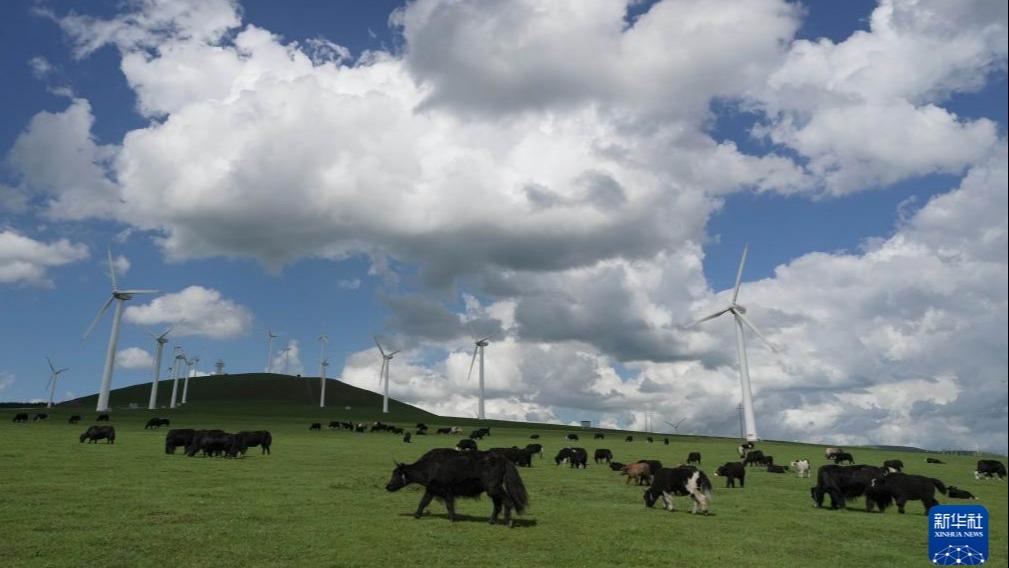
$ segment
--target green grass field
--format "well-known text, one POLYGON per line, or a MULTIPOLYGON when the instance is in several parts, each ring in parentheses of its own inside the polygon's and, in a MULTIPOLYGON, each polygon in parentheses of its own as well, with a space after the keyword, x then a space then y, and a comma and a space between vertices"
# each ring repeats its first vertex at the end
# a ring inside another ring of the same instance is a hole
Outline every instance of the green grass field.
MULTIPOLYGON (((428 516, 416 521, 411 515, 422 493, 416 486, 391 494, 384 490, 395 459, 410 462, 431 448, 453 446, 459 436, 414 436, 414 444, 404 444, 397 435, 307 431, 310 421, 376 418, 374 394, 334 386, 327 410, 310 406, 311 400, 298 400, 305 380, 261 378, 284 403, 269 405, 252 395, 239 395, 221 379, 193 380, 190 403, 185 409, 154 411, 115 409, 116 444, 80 444, 77 437, 95 418, 92 399, 52 410, 48 423, 12 424, 13 409, 0 410, 0 563, 4 566, 396 566, 810 566, 839 565, 926 566, 926 517, 919 502, 910 503, 907 513, 865 514, 860 500, 845 511, 814 510, 808 492, 813 482, 756 470, 749 472, 746 489, 727 489, 711 474, 717 465, 736 458, 736 440, 670 436, 671 445, 623 442, 624 434, 608 433, 605 441, 583 434, 580 445, 588 450, 609 447, 619 462, 651 457, 672 465, 683 461, 690 450, 703 452, 703 466, 715 485, 711 517, 690 515, 688 499, 679 498, 676 513, 644 508, 641 489, 602 465, 581 471, 553 465, 552 455, 566 444, 561 433, 577 429, 497 423, 481 447, 525 445, 531 432, 540 432, 547 457, 520 471, 531 497, 531 508, 514 529, 488 525, 490 499, 461 501, 457 507, 464 520, 450 524, 440 503, 433 503, 428 516), (254 448, 245 459, 208 459, 163 454, 164 431, 145 431, 142 424, 153 415, 168 416, 176 427, 271 430, 274 437, 273 455, 263 456, 254 448), (71 413, 85 416, 80 426, 65 423, 71 413)), ((947 465, 925 465, 925 454, 850 448, 858 463, 880 464, 886 458, 903 458, 909 473, 926 474, 973 492, 990 512, 992 566, 1007 566, 1007 483, 972 479, 976 457, 941 456, 947 465)), ((758 447, 781 463, 807 456, 816 466, 825 463, 821 446, 763 442, 758 447)), ((431 425, 474 424, 473 420, 441 419, 397 403, 397 423, 408 426, 420 419, 431 425)), ((124 404, 147 390, 140 387, 113 392, 113 405, 124 404)))

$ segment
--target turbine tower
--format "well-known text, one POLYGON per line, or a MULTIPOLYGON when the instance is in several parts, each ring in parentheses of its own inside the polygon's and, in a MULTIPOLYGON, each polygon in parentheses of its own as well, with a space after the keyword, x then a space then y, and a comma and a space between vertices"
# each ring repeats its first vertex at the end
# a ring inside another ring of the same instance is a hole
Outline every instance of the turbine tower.
POLYGON ((326 369, 329 364, 328 360, 325 357, 325 349, 328 342, 328 336, 322 334, 318 339, 320 343, 320 408, 325 408, 326 390, 326 369))
POLYGON ((218 359, 215 364, 215 375, 223 375, 224 373, 225 363, 222 359, 218 359))
POLYGON ((280 336, 277 334, 273 334, 272 330, 268 330, 268 354, 265 372, 269 374, 272 370, 272 351, 273 339, 280 336))
POLYGON ((46 357, 48 363, 51 371, 48 387, 50 392, 47 407, 52 409, 55 392, 56 384, 61 374, 70 369, 68 368, 56 369, 49 357, 46 357))
POLYGON ((158 385, 160 378, 162 355, 164 346, 169 341, 167 335, 172 331, 176 324, 173 324, 160 335, 156 335, 148 330, 147 333, 155 339, 156 343, 156 349, 154 361, 152 383, 148 409, 153 410, 157 408, 157 403, 158 385))
POLYGON ((188 388, 190 376, 196 373, 196 367, 198 364, 200 359, 198 355, 186 360, 186 375, 184 381, 181 404, 186 404, 188 400, 188 388))
POLYGON ((728 313, 732 314, 737 342, 744 423, 745 427, 744 438, 749 441, 755 441, 759 439, 756 429, 744 334, 744 326, 748 328, 776 354, 779 350, 767 340, 745 314, 747 309, 737 303, 743 271, 748 251, 748 245, 745 245, 739 266, 735 286, 731 302, 727 307, 717 312, 698 320, 694 325, 713 319, 728 313))
POLYGON ((290 352, 292 348, 291 345, 287 345, 282 351, 284 358, 284 365, 283 369, 285 374, 289 374, 289 368, 290 352))
POLYGON ((121 319, 125 301, 132 299, 135 295, 157 293, 157 290, 136 289, 130 290, 119 290, 118 286, 111 251, 108 250, 109 275, 112 285, 112 291, 110 297, 100 309, 96 317, 86 331, 82 339, 86 339, 97 323, 104 315, 112 303, 116 302, 105 362, 100 387, 96 411, 101 412, 109 411, 109 396, 111 385, 111 381, 115 363, 115 357, 121 319))
POLYGON ((467 378, 467 381, 471 379, 474 364, 479 352, 479 400, 477 418, 483 420, 485 419, 485 380, 484 351, 485 347, 489 345, 488 338, 484 338, 474 341, 475 345, 467 378))
POLYGON ((399 351, 392 351, 388 353, 385 352, 376 337, 374 339, 377 347, 381 354, 383 359, 380 371, 380 385, 384 380, 383 403, 382 413, 388 413, 389 372, 389 368, 390 362, 399 351))
POLYGON ((177 346, 174 348, 175 354, 171 373, 173 384, 170 406, 173 410, 177 406, 178 376, 181 361, 185 361, 185 356, 181 346, 177 346))

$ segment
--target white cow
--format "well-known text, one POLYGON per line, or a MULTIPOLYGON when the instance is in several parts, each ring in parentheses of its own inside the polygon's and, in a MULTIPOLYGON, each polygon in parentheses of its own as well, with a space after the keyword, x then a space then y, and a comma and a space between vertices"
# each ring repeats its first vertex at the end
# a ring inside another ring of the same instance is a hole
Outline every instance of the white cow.
POLYGON ((810 462, 806 459, 798 459, 800 460, 795 460, 790 463, 790 467, 796 472, 798 478, 808 478, 810 474, 810 462))

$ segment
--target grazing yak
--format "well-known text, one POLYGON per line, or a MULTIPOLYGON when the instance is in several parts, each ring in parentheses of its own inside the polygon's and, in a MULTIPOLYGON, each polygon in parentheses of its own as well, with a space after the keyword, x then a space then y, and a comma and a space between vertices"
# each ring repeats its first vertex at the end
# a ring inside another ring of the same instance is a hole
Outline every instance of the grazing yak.
POLYGON ((604 439, 605 437, 606 436, 602 433, 595 433, 593 438, 596 439, 604 439))
POLYGON ((976 497, 967 490, 963 490, 954 486, 947 486, 947 494, 950 498, 967 499, 976 499, 976 497))
POLYGON ((540 438, 540 435, 538 434, 531 434, 530 437, 530 439, 534 439, 535 440, 540 438))
POLYGON ((930 508, 939 504, 934 495, 937 488, 942 495, 948 491, 940 480, 924 476, 899 473, 884 472, 871 481, 871 489, 886 496, 886 501, 880 501, 880 507, 881 513, 892 499, 896 503, 899 513, 905 513, 905 505, 907 501, 919 500, 923 503, 925 515, 930 508))
POLYGON ((830 459, 834 461, 835 464, 839 465, 844 462, 846 462, 850 465, 854 463, 853 455, 849 453, 841 451, 833 454, 830 459))
POLYGON ((745 487, 745 480, 746 470, 744 466, 741 462, 728 462, 716 469, 714 475, 717 477, 726 477, 726 488, 735 488, 735 481, 738 480, 740 489, 745 487))
POLYGON ((707 515, 709 511, 712 489, 710 481, 703 472, 693 466, 680 466, 675 468, 667 468, 661 469, 654 473, 651 487, 644 494, 644 502, 647 507, 652 507, 660 496, 663 500, 665 509, 671 512, 675 510, 672 496, 690 496, 693 502, 692 513, 700 512, 707 515))
POLYGON ((461 451, 468 450, 477 451, 478 449, 476 441, 472 439, 466 438, 467 439, 462 439, 456 444, 456 449, 461 451))
POLYGON ((613 454, 611 450, 607 449, 596 449, 594 452, 594 460, 596 464, 600 464, 604 461, 608 464, 612 462, 613 458, 613 454))
POLYGON ((330 421, 328 424, 328 428, 332 430, 335 430, 341 428, 341 422, 337 421, 330 421))
POLYGON ((310 431, 321 431, 321 423, 317 422, 316 423, 312 423, 309 428, 310 431))
POLYGON ((664 445, 668 446, 670 443, 668 438, 664 438, 663 441, 664 445))
POLYGON ((802 459, 795 460, 790 463, 791 469, 796 472, 797 478, 809 478, 810 464, 808 460, 804 458, 802 459))
POLYGON ((523 448, 512 447, 510 448, 492 448, 488 451, 500 454, 508 459, 514 464, 519 467, 532 467, 532 455, 528 450, 523 448))
POLYGON ((881 468, 865 465, 852 465, 848 466, 830 465, 824 465, 819 468, 818 472, 817 485, 810 488, 810 494, 816 508, 822 508, 825 495, 831 497, 831 509, 843 509, 847 501, 864 495, 866 497, 865 506, 867 512, 871 512, 875 504, 881 511, 889 504, 889 499, 886 494, 872 487, 873 479, 881 476, 885 472, 881 468))
POLYGON ((946 463, 936 458, 932 458, 930 457, 925 459, 926 463, 931 464, 943 464, 946 463))
POLYGON ((609 467, 612 471, 616 471, 617 472, 622 471, 625 466, 623 463, 614 461, 609 463, 609 467))
POLYGON ((486 492, 493 502, 493 511, 489 520, 491 524, 497 523, 500 512, 504 508, 504 524, 513 527, 512 510, 521 515, 529 504, 529 498, 516 467, 506 458, 496 452, 459 452, 443 449, 434 449, 425 454, 414 464, 402 464, 397 461, 386 489, 392 493, 414 482, 426 488, 414 515, 415 519, 421 517, 433 498, 445 503, 450 521, 456 521, 455 498, 476 498, 486 492))
POLYGON ((271 455, 272 436, 270 432, 265 430, 261 431, 242 431, 235 435, 242 438, 242 442, 239 445, 242 454, 244 455, 249 447, 261 446, 261 454, 271 455))
POLYGON ((437 428, 436 433, 439 434, 451 434, 452 432, 452 428, 450 427, 445 427, 441 428, 437 428))
POLYGON ((621 473, 627 476, 625 484, 630 482, 633 478, 635 480, 637 485, 641 485, 650 484, 652 479, 652 471, 650 466, 647 463, 640 462, 626 465, 621 469, 621 473))
POLYGON ((237 457, 246 453, 247 449, 243 436, 227 433, 220 430, 207 430, 205 431, 197 431, 192 442, 186 449, 186 456, 191 457, 202 451, 204 457, 224 456, 229 457, 237 457))
POLYGON ((625 442, 633 442, 634 439, 633 436, 628 436, 625 438, 625 442))
POLYGON ((587 451, 583 448, 562 448, 555 457, 555 466, 567 462, 571 468, 587 468, 587 451))
POLYGON ((829 460, 833 460, 833 455, 844 451, 840 448, 836 447, 829 447, 825 449, 824 454, 825 459, 829 460))
POLYGON ((161 426, 170 426, 170 420, 166 418, 152 417, 154 418, 149 419, 145 425, 144 429, 160 429, 161 426))
POLYGON ((80 435, 80 442, 84 443, 86 439, 88 443, 96 443, 102 439, 106 439, 108 444, 114 444, 116 435, 115 434, 115 430, 113 426, 90 426, 84 433, 80 435))
POLYGON ((890 471, 892 473, 896 473, 901 472, 904 466, 902 460, 896 459, 890 460, 885 460, 883 464, 883 469, 890 471))
POLYGON ((686 461, 687 465, 701 465, 701 452, 690 452, 686 461))
POLYGON ((70 424, 75 424, 80 422, 82 418, 80 415, 74 415, 69 417, 68 422, 70 424))
POLYGON ((768 473, 773 473, 782 474, 788 472, 788 467, 786 466, 773 465, 773 463, 766 466, 768 473))
POLYGON ((490 436, 491 432, 490 428, 484 427, 485 428, 480 428, 474 431, 469 437, 472 439, 481 439, 486 436, 490 436))
POLYGON ((46 413, 37 413, 33 418, 33 422, 42 421, 44 421, 48 419, 48 414, 46 413))
POLYGON ((975 479, 989 479, 996 476, 999 479, 1005 479, 1007 474, 1006 466, 1000 461, 988 459, 982 459, 977 462, 977 466, 974 473, 975 479))
POLYGON ((650 436, 649 435, 646 439, 648 443, 653 443, 654 441, 652 437, 650 436))
POLYGON ((568 433, 567 435, 566 433, 565 439, 568 441, 578 441, 580 437, 576 434, 572 433, 568 433))
POLYGON ((543 456, 543 446, 538 443, 527 444, 526 448, 530 453, 530 455, 534 455, 538 454, 542 460, 543 456))
POLYGON ((96 421, 99 422, 106 422, 110 421, 110 415, 106 413, 103 413, 98 415, 96 421))
POLYGON ((26 413, 18 413, 13 416, 12 423, 27 423, 29 420, 29 415, 26 413))
POLYGON ((193 429, 171 429, 166 436, 165 445, 165 454, 174 454, 177 447, 187 447, 191 445, 194 436, 197 431, 193 429))
POLYGON ((402 441, 405 443, 411 443, 412 439, 412 434, 408 432, 404 434, 402 441))
POLYGON ((754 465, 766 465, 765 460, 765 456, 761 450, 749 450, 744 457, 742 463, 747 466, 754 465))

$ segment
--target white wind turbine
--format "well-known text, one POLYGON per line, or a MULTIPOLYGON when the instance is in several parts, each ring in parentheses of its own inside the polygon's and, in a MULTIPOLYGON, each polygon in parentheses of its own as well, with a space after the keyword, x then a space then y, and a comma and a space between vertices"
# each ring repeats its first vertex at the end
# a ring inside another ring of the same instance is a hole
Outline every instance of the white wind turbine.
POLYGON ((380 385, 384 381, 383 404, 383 413, 388 413, 389 372, 389 366, 392 359, 399 351, 392 351, 388 353, 385 352, 376 337, 374 339, 383 359, 380 371, 380 385))
POLYGON ((197 366, 201 358, 197 355, 192 358, 186 360, 186 374, 183 387, 182 399, 181 403, 186 404, 188 400, 188 386, 190 377, 195 374, 197 366))
POLYGON ((283 369, 285 374, 289 374, 289 370, 290 352, 292 348, 289 344, 282 350, 284 363, 283 369))
POLYGON ((475 345, 467 378, 467 381, 471 379, 474 364, 479 352, 479 401, 477 417, 482 420, 485 419, 485 380, 484 351, 485 347, 489 345, 488 338, 482 338, 474 342, 475 345))
POLYGON ((750 381, 743 329, 745 325, 774 352, 778 352, 777 348, 768 341, 745 315, 746 309, 737 303, 743 270, 748 252, 748 243, 744 248, 738 271, 734 291, 729 306, 717 312, 698 320, 694 325, 716 318, 730 312, 734 319, 739 365, 745 428, 744 436, 747 441, 755 441, 759 439, 756 428, 754 414, 750 381))
POLYGON ((162 333, 160 335, 156 335, 148 330, 147 333, 155 339, 156 343, 156 349, 154 361, 152 384, 148 409, 153 410, 157 408, 157 403, 158 385, 160 378, 162 355, 164 346, 168 341, 168 335, 174 328, 178 324, 173 324, 162 333))
POLYGON ((52 408, 54 399, 56 384, 59 378, 60 374, 70 369, 68 368, 56 369, 49 357, 46 357, 48 363, 51 370, 48 386, 50 393, 47 408, 52 408))
POLYGON ((328 336, 322 334, 318 339, 320 343, 320 408, 325 408, 326 386, 326 369, 329 365, 328 361, 325 357, 325 349, 328 342, 328 336))
POLYGON ((684 418, 686 417, 682 418, 674 424, 668 421, 664 421, 665 423, 673 428, 674 433, 678 433, 678 428, 686 418, 684 418))
POLYGON ((272 330, 268 330, 268 354, 266 367, 265 372, 269 374, 272 370, 272 351, 273 339, 280 336, 277 334, 273 334, 272 330))
POLYGON ((175 354, 171 374, 173 385, 170 404, 170 408, 174 409, 177 405, 178 382, 178 378, 181 362, 187 361, 181 346, 177 346, 174 348, 175 354))
POLYGON ((109 407, 109 396, 113 371, 115 363, 115 357, 121 319, 125 301, 132 299, 135 295, 157 293, 157 290, 136 289, 132 290, 119 290, 110 249, 108 255, 109 274, 112 285, 111 295, 99 311, 96 317, 86 331, 82 339, 86 339, 95 326, 115 300, 116 302, 104 368, 100 387, 97 408, 98 413, 108 411, 109 407))

